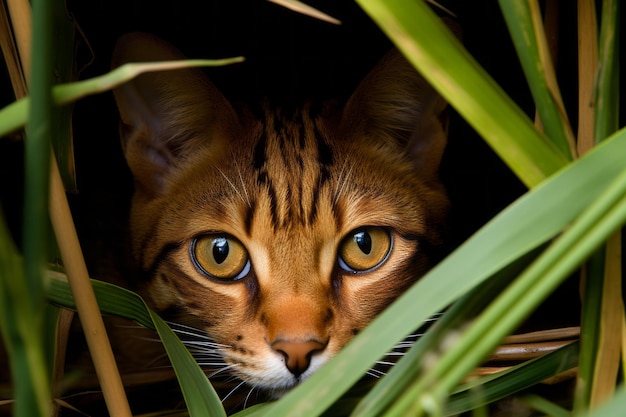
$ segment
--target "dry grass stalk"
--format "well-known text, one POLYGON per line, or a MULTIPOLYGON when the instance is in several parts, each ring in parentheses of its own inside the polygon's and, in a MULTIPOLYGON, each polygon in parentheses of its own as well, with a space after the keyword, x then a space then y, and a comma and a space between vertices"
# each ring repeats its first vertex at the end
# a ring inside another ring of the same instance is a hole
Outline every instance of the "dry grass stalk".
POLYGON ((29 1, 19 0, 7 0, 7 4, 11 21, 11 25, 16 42, 22 69, 27 85, 30 81, 31 58, 32 30, 31 8, 29 1))
POLYGON ((27 89, 25 76, 21 66, 19 54, 9 18, 7 14, 7 10, 4 0, 0 4, 0 47, 2 51, 15 96, 18 99, 27 95, 27 89))
POLYGON ((594 81, 598 63, 598 48, 597 25, 595 6, 594 0, 578 0, 578 71, 579 77, 578 120, 577 146, 579 155, 583 155, 594 146, 595 141, 594 134, 594 125, 595 121, 594 112, 595 107, 593 94, 594 86, 594 81))
POLYGON ((56 161, 52 158, 51 166, 50 193, 50 215, 55 233, 79 316, 83 327, 89 348, 108 409, 110 415, 116 417, 131 417, 131 413, 121 379, 91 284, 71 215, 69 206, 56 161))

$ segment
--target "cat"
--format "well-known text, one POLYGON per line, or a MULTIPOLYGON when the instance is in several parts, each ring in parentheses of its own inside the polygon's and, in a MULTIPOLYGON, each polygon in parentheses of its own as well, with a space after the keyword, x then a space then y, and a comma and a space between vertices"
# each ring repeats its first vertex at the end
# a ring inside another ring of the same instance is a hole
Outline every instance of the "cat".
MULTIPOLYGON (((122 147, 134 181, 130 225, 132 255, 138 270, 140 291, 152 308, 196 335, 195 354, 220 358, 216 372, 226 373, 276 399, 313 374, 438 260, 443 247, 449 202, 438 172, 447 137, 446 102, 425 82, 399 52, 392 49, 365 78, 344 105, 304 103, 298 107, 281 106, 265 101, 245 107, 232 105, 199 68, 144 74, 113 91, 119 112, 122 147)), ((181 53, 163 40, 147 33, 130 33, 119 39, 113 53, 113 68, 128 62, 184 59, 181 53)))

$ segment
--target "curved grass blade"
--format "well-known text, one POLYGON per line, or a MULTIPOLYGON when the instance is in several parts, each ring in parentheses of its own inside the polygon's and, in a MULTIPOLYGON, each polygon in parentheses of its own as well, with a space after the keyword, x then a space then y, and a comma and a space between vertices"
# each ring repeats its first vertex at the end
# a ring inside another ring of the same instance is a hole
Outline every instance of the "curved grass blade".
POLYGON ((357 2, 373 19, 419 71, 489 144, 528 187, 533 187, 567 164, 569 160, 552 142, 536 129, 525 113, 512 101, 445 27, 423 1, 391 0, 358 0, 357 2))
MULTIPOLYGON (((113 285, 99 281, 92 280, 93 285, 100 309, 105 314, 115 315, 131 319, 144 326, 157 331, 162 341, 177 376, 190 416, 198 416, 225 417, 226 415, 219 398, 204 373, 179 339, 160 317, 148 309, 143 300, 135 293, 113 285)), ((75 306, 68 283, 62 274, 50 271, 50 283, 47 294, 49 301, 64 307, 71 308, 75 306)))
POLYGON ((573 220, 606 189, 608 183, 614 180, 624 168, 623 157, 626 153, 626 130, 623 130, 521 198, 501 213, 431 271, 398 299, 366 328, 329 363, 282 399, 268 408, 266 415, 304 415, 311 416, 320 414, 353 385, 377 360, 434 314, 441 311, 453 302, 505 266, 552 238, 573 220))
POLYGON ((538 358, 528 361, 496 374, 476 379, 470 383, 464 384, 458 387, 448 400, 445 410, 445 415, 449 416, 456 415, 507 397, 539 383, 545 379, 576 367, 578 362, 579 346, 578 342, 573 342, 567 346, 538 358))
POLYGON ((541 14, 537 1, 519 0, 500 0, 499 3, 523 69, 540 117, 541 123, 549 139, 553 141, 563 154, 572 159, 576 154, 574 135, 560 94, 541 19, 541 14))
MULTIPOLYGON (((80 81, 53 86, 52 97, 54 104, 59 105, 67 104, 87 96, 107 91, 145 72, 171 70, 190 67, 219 66, 243 62, 243 56, 218 60, 190 60, 143 63, 131 63, 123 65, 103 75, 80 81)), ((28 117, 29 96, 14 102, 0 110, 0 137, 24 126, 28 117)))
POLYGON ((401 398, 390 411, 394 413, 417 415, 422 415, 427 412, 427 404, 441 404, 456 384, 460 381, 491 352, 496 348, 503 338, 516 328, 522 320, 619 227, 626 222, 626 170, 622 170, 606 189, 554 243, 511 285, 502 293, 468 329, 461 334, 458 340, 441 358, 432 368, 426 369, 423 377, 406 389, 401 398))
POLYGON ((444 339, 457 332, 470 320, 475 317, 536 257, 541 249, 537 249, 520 258, 466 294, 452 305, 423 336, 419 338, 412 348, 397 363, 374 387, 360 402, 351 415, 361 417, 372 417, 380 415, 391 405, 409 383, 419 377, 422 372, 421 364, 427 352, 436 352, 444 339))

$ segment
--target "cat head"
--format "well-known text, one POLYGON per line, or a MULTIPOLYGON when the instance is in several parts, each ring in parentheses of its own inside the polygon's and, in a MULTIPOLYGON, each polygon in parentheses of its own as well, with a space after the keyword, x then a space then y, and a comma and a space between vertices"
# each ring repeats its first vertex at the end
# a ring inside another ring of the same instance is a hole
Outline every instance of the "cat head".
MULTIPOLYGON (((431 266, 440 247, 449 203, 437 173, 446 142, 445 102, 396 51, 390 51, 366 77, 343 107, 304 104, 296 109, 265 103, 236 109, 197 68, 144 74, 114 90, 121 117, 121 136, 125 155, 136 185, 131 212, 132 252, 142 276, 145 296, 152 307, 163 314, 175 312, 178 319, 201 329, 212 339, 229 372, 251 385, 280 393, 298 384, 331 358, 366 325, 431 266)), ((113 66, 129 62, 182 59, 181 52, 151 35, 136 33, 121 37, 114 52, 113 66)))

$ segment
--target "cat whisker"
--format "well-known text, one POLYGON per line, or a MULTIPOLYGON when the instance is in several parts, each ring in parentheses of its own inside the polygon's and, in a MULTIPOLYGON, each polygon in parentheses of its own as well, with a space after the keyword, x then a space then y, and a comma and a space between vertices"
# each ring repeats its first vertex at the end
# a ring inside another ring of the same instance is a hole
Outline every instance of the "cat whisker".
POLYGON ((405 352, 389 352, 384 355, 385 356, 403 356, 407 353, 405 352))
POLYGON ((212 378, 219 374, 232 368, 237 366, 239 364, 227 364, 222 362, 221 364, 217 364, 215 365, 220 365, 221 367, 208 375, 209 378, 212 378))
POLYGON ((241 192, 235 185, 226 175, 220 168, 216 167, 216 168, 220 173, 233 189, 238 196, 239 196, 244 203, 250 204, 249 200, 247 200, 241 192))
POLYGON ((226 401, 230 396, 242 386, 246 383, 243 381, 242 381, 237 385, 225 396, 221 399, 222 403, 226 401))
POLYGON ((386 375, 386 373, 382 371, 372 368, 366 372, 366 376, 367 375, 374 378, 379 379, 384 376, 386 375))
POLYGON ((351 175, 352 171, 354 167, 354 162, 351 164, 347 174, 344 175, 345 170, 348 160, 345 160, 338 178, 338 186, 335 192, 333 204, 337 204, 342 193, 351 175))
POLYGON ((233 153, 233 160, 235 164, 237 171, 241 184, 245 196, 245 200, 247 203, 249 208, 253 208, 248 194, 242 174, 238 163, 237 162, 237 158, 236 158, 233 153))
POLYGON ((245 409, 247 408, 247 404, 250 397, 252 393, 255 389, 255 387, 252 387, 246 396, 243 405, 243 409, 245 409))

